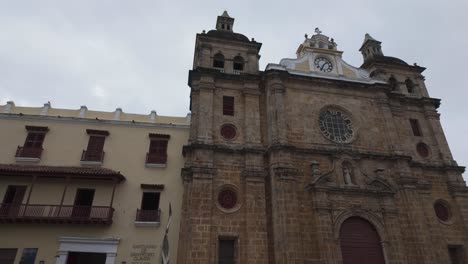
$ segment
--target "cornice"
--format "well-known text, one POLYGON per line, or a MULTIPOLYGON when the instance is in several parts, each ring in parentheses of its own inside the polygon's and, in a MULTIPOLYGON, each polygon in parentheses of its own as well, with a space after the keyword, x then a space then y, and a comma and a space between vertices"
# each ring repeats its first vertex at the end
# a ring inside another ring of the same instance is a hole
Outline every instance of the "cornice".
POLYGON ((163 128, 190 129, 190 124, 152 123, 133 121, 106 120, 100 119, 93 119, 73 117, 49 116, 36 115, 14 114, 6 114, 0 113, 0 119, 9 120, 41 121, 63 123, 88 124, 96 124, 103 125, 101 124, 112 125, 124 126, 133 127, 144 127, 163 128))

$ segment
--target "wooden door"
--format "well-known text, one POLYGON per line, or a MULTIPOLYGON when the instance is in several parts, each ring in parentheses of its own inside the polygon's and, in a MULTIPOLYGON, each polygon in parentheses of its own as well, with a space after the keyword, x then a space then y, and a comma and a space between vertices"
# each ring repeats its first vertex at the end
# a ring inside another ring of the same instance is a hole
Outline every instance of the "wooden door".
POLYGON ((7 190, 3 199, 2 206, 0 209, 0 214, 6 215, 15 216, 19 213, 20 209, 26 190, 27 186, 21 186, 12 185, 8 186, 7 190))
POLYGON ((94 194, 95 190, 93 189, 77 189, 77 193, 76 194, 72 213, 72 217, 83 218, 87 218, 89 217, 91 212, 92 204, 94 198, 94 194))
POLYGON ((342 225, 340 232, 341 249, 343 260, 343 264, 385 264, 380 236, 378 234, 374 226, 364 219, 357 217, 353 217, 346 220, 342 225))

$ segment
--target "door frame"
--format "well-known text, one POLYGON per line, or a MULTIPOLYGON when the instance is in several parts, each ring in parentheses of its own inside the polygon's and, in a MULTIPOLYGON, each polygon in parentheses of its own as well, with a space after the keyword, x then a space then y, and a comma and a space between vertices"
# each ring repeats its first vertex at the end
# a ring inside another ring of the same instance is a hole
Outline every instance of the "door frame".
POLYGON ((120 239, 118 238, 106 238, 84 237, 59 237, 59 245, 58 256, 56 260, 56 264, 67 264, 68 252, 77 252, 100 253, 106 253, 106 264, 114 264, 118 246, 120 239))

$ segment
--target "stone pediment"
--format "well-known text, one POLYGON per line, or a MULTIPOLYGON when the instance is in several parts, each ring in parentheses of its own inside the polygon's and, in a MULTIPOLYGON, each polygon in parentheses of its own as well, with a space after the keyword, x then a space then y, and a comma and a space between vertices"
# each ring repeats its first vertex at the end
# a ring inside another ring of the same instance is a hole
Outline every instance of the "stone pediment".
POLYGON ((306 37, 305 41, 300 45, 297 51, 297 58, 286 58, 281 60, 279 64, 268 64, 265 70, 277 70, 286 71, 292 74, 330 79, 374 84, 372 83, 386 83, 382 81, 370 78, 370 74, 367 70, 353 66, 345 62, 342 58, 342 52, 336 49, 337 44, 331 39, 324 35, 318 29, 317 33, 310 38, 306 37))
POLYGON ((286 71, 292 74, 299 75, 329 79, 340 80, 372 84, 377 83, 386 83, 382 81, 370 78, 369 73, 367 70, 355 67, 347 63, 339 56, 328 54, 315 53, 311 52, 307 52, 297 59, 282 59, 279 64, 273 64, 271 63, 267 65, 266 70, 277 70, 286 71), (329 73, 324 73, 319 70, 315 64, 315 60, 322 57, 326 57, 333 65, 333 70, 329 73))
POLYGON ((385 192, 396 193, 396 191, 394 187, 386 180, 378 177, 375 177, 369 180, 367 185, 369 189, 378 191, 385 192))

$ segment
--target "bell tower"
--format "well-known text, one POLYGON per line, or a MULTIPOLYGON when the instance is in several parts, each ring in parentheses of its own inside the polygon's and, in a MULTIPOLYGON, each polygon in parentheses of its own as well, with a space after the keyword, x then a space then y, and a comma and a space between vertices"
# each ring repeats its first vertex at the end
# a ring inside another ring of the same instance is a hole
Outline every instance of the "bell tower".
POLYGON ((233 32, 233 30, 234 18, 230 17, 227 12, 228 11, 224 11, 222 15, 217 17, 216 30, 226 31, 233 32))
POLYGON ((183 209, 179 245, 178 263, 220 263, 224 260, 234 261, 228 263, 267 263, 268 254, 266 223, 265 181, 266 172, 263 168, 263 155, 261 117, 262 92, 260 87, 261 75, 259 68, 259 52, 262 44, 233 31, 234 19, 225 11, 217 20, 215 29, 197 34, 196 38, 193 70, 189 72, 188 84, 191 89, 191 112, 192 116, 189 143, 183 148, 186 162, 182 172, 184 187, 183 209), (256 250, 240 250, 254 247, 256 250))
POLYGON ((381 47, 381 42, 374 39, 371 35, 367 33, 366 32, 364 41, 360 49, 359 50, 362 54, 365 62, 377 55, 378 56, 383 56, 383 53, 381 47))
POLYGON ((214 69, 222 73, 239 75, 247 73, 250 74, 255 74, 259 72, 259 52, 262 44, 257 42, 252 38, 250 41, 245 35, 233 32, 234 20, 225 10, 223 14, 217 17, 216 26, 214 30, 204 31, 196 37, 195 51, 193 69, 200 67, 214 69))

